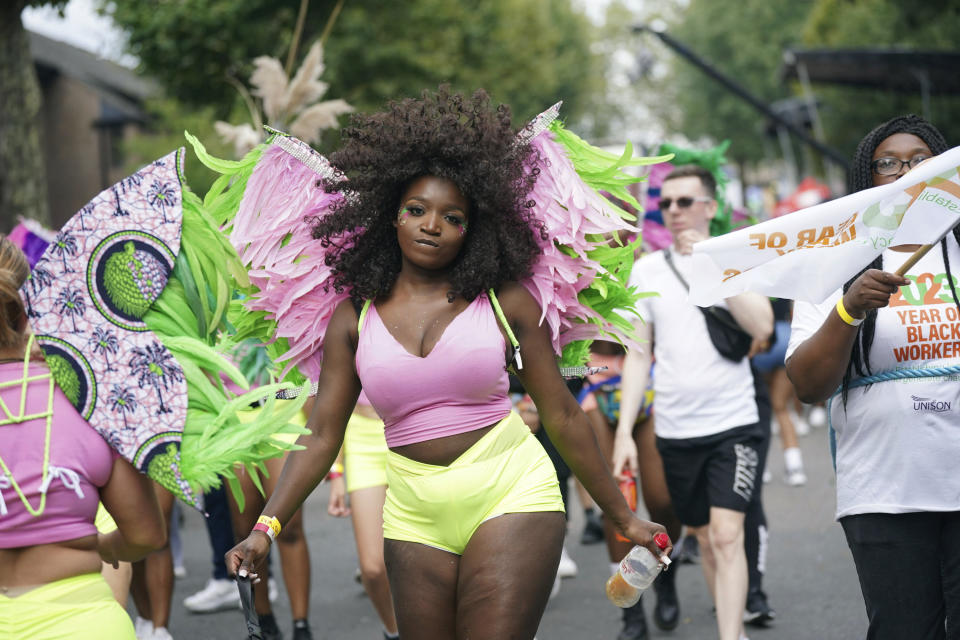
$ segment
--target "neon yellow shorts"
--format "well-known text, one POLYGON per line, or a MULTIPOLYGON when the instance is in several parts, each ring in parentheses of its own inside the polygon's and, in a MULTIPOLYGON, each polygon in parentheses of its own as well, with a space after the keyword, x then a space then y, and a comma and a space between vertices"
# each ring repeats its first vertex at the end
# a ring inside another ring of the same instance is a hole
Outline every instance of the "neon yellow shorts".
POLYGON ((347 493, 374 486, 383 486, 387 484, 386 466, 388 449, 384 434, 384 426, 381 420, 353 414, 347 425, 344 443, 344 461, 347 493))
POLYGON ((29 638, 33 640, 102 640, 106 639, 135 640, 134 630, 130 617, 115 599, 107 583, 99 573, 91 573, 64 579, 38 587, 16 597, 0 596, 0 638, 29 638))
POLYGON ((117 529, 117 525, 111 515, 106 509, 102 503, 98 503, 98 509, 95 518, 95 525, 99 533, 103 534, 107 534, 117 529))
POLYGON ((517 413, 512 413, 495 426, 448 467, 420 463, 390 451, 387 455, 387 491, 384 509, 384 538, 421 543, 460 555, 479 525, 504 513, 565 511, 554 467, 543 448, 517 413))
MULTIPOLYGON (((263 411, 262 407, 257 406, 235 412, 241 423, 249 423, 254 421, 259 415, 263 411)), ((291 444, 296 442, 300 434, 294 433, 280 433, 272 435, 272 438, 280 442, 291 444)), ((304 411, 300 411, 294 417, 289 420, 290 424, 294 424, 301 427, 305 427, 308 417, 304 411)))

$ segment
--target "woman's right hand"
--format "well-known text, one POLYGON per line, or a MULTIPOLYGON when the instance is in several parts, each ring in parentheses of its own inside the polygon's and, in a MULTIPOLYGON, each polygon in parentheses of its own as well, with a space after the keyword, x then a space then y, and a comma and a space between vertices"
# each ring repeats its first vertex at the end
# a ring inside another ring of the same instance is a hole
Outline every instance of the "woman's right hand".
POLYGON ((255 584, 260 582, 259 575, 253 571, 267 556, 271 542, 268 536, 260 531, 252 531, 249 536, 225 554, 225 562, 228 573, 232 576, 237 576, 241 578, 248 578, 255 584))
POLYGON ((896 274, 875 269, 868 269, 855 280, 843 297, 843 306, 853 318, 863 318, 869 310, 888 306, 890 297, 902 286, 910 285, 911 281, 896 274))
POLYGON ((638 457, 636 444, 631 434, 622 431, 618 429, 615 436, 614 447, 612 459, 612 474, 614 478, 618 478, 622 474, 626 472, 636 476, 638 470, 638 457))
POLYGON ((347 504, 346 497, 345 482, 342 475, 331 479, 330 484, 330 492, 328 506, 328 514, 337 517, 346 517, 350 515, 350 509, 347 504))

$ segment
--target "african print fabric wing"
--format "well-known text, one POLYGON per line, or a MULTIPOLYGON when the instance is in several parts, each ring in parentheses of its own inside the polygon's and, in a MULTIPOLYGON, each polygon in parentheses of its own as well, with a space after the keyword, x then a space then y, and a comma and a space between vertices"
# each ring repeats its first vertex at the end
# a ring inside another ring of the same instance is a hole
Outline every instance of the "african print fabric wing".
POLYGON ((181 241, 182 199, 182 149, 157 160, 99 194, 70 219, 47 248, 21 290, 34 333, 58 385, 84 418, 123 456, 179 497, 195 504, 194 493, 179 471, 180 443, 187 412, 187 389, 182 367, 142 320, 153 302, 160 296, 173 270, 181 241))

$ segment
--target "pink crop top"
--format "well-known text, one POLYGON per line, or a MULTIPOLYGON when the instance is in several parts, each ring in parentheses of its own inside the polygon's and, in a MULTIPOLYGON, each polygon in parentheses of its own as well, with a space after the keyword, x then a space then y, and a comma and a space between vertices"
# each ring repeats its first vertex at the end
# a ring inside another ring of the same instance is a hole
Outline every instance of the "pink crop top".
POLYGON ((391 448, 472 431, 498 422, 510 414, 511 404, 508 395, 509 381, 505 366, 505 342, 487 295, 481 293, 446 328, 435 346, 425 358, 411 354, 390 334, 372 303, 361 326, 355 361, 361 384, 371 404, 384 421, 386 442, 391 448))
MULTIPOLYGON (((114 461, 118 456, 102 437, 80 416, 58 386, 54 391, 47 487, 41 487, 46 427, 46 418, 0 424, 0 455, 33 509, 39 507, 42 491, 47 493, 45 509, 38 518, 27 511, 10 480, 0 467, 0 548, 13 548, 65 541, 96 534, 94 522, 99 500, 99 490, 109 479, 114 461)), ((25 415, 45 413, 48 406, 48 380, 29 381, 27 387, 25 415)), ((21 384, 0 388, 0 398, 14 417, 20 414, 21 400, 21 384)), ((0 363, 0 383, 22 379, 23 363, 0 363)), ((45 365, 31 362, 29 369, 31 375, 47 372, 45 365)), ((0 421, 7 421, 10 416, 0 407, 0 421)))

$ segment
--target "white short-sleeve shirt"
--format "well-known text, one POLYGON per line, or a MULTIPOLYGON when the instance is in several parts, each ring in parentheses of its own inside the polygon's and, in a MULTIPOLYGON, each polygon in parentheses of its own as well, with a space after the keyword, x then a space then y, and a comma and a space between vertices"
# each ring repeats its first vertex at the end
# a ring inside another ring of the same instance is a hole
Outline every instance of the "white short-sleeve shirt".
MULTIPOLYGON (((710 341, 703 313, 688 300, 687 291, 667 264, 662 250, 641 258, 633 267, 630 283, 641 291, 655 291, 660 295, 641 299, 637 306, 643 320, 652 325, 655 363, 654 384, 655 432, 662 438, 683 439, 710 435, 737 427, 756 423, 758 418, 753 381, 748 358, 735 363, 721 356, 710 341)), ((673 263, 689 283, 692 268, 691 257, 672 252, 673 263)))
MULTIPOLYGON (((869 386, 850 389, 845 408, 840 395, 833 398, 830 417, 837 436, 837 518, 853 514, 960 510, 960 375, 882 381, 869 386)), ((914 283, 893 296, 889 306, 878 310, 874 339, 870 352, 870 364, 873 374, 901 369, 938 368, 960 364, 960 314, 953 300, 939 247, 935 247, 908 272, 914 283)), ((821 304, 796 302, 787 358, 820 328, 841 295, 840 289, 821 304)), ((883 255, 885 270, 893 271, 908 258, 908 253, 886 251, 883 255)), ((960 273, 960 250, 952 240, 947 241, 954 282, 960 273)))

